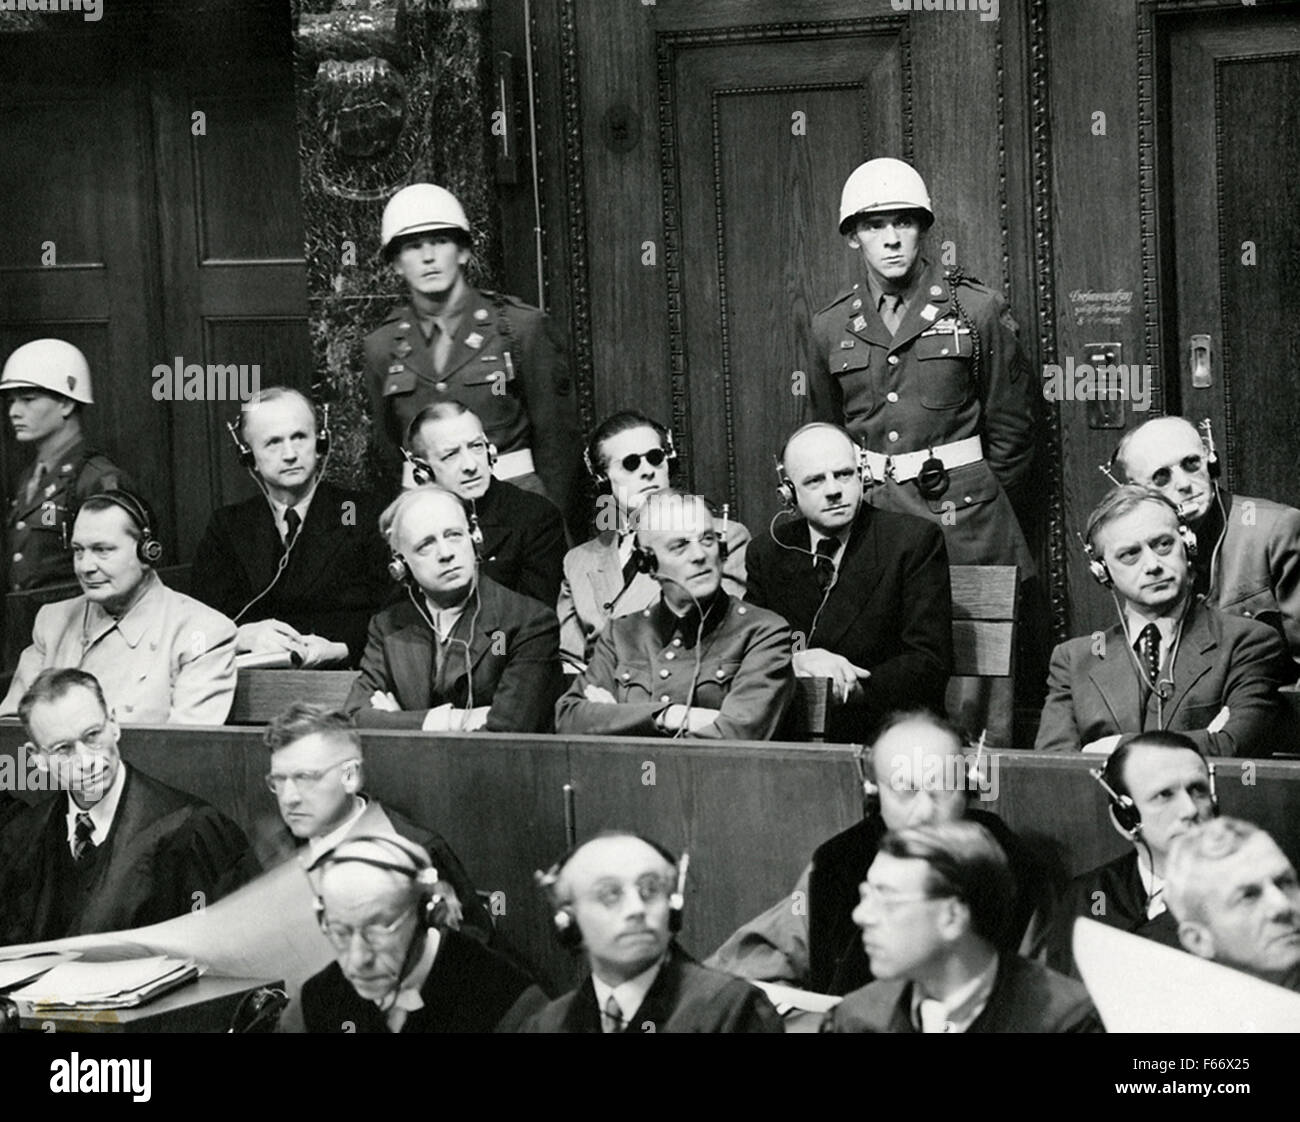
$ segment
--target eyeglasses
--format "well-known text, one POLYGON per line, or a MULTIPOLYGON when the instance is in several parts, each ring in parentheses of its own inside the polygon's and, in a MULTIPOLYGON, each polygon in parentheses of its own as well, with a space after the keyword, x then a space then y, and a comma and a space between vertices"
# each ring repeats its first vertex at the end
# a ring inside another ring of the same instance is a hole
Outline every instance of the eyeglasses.
POLYGON ((668 457, 667 452, 662 448, 655 448, 641 454, 631 453, 624 457, 619 462, 624 470, 630 473, 638 470, 643 459, 652 467, 657 468, 663 464, 668 457))
POLYGON ((330 772, 340 767, 361 762, 356 757, 337 762, 325 768, 317 770, 302 770, 285 774, 268 773, 265 777, 266 785, 271 792, 278 796, 283 792, 287 783, 291 781, 299 788, 316 786, 330 772))
POLYGON ((333 922, 327 919, 323 913, 320 918, 320 928, 337 952, 350 948, 354 936, 359 935, 364 945, 371 950, 378 949, 392 942, 405 918, 415 910, 413 905, 405 909, 389 924, 370 924, 357 928, 333 922))
POLYGON ((69 758, 80 748, 97 751, 103 748, 109 740, 109 728, 108 723, 91 728, 72 740, 59 742, 47 748, 32 745, 45 755, 58 758, 69 758))
POLYGON ((883 889, 869 882, 863 882, 860 886, 860 897, 862 905, 875 905, 885 912, 893 912, 905 904, 951 898, 951 894, 899 894, 889 889, 883 889))

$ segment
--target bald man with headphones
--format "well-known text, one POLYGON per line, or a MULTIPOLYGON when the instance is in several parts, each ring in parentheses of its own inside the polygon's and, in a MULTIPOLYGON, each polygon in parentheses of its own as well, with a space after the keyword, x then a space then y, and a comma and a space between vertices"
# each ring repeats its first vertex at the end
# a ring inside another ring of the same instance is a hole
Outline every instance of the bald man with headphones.
POLYGON ((1288 732, 1282 724, 1277 688, 1285 678, 1288 655, 1279 633, 1265 624, 1212 609, 1193 594, 1193 564, 1198 559, 1195 536, 1180 518, 1179 511, 1159 492, 1133 484, 1115 487, 1092 512, 1083 538, 1092 576, 1113 595, 1119 622, 1106 631, 1071 639, 1055 648, 1050 662, 1048 692, 1035 745, 1039 750, 1082 751, 1106 755, 1118 745, 1121 735, 1168 728, 1188 735, 1203 754, 1214 756, 1272 755, 1288 732))
POLYGON ((773 1006, 758 989, 729 975, 700 966, 675 942, 683 920, 688 857, 677 858, 656 842, 626 831, 607 831, 583 843, 537 877, 553 909, 553 929, 560 944, 575 954, 583 952, 591 972, 576 989, 536 1010, 516 1031, 533 1033, 782 1032, 782 1024, 773 1006))
POLYGON ((532 981, 508 960, 449 926, 441 897, 439 873, 421 846, 392 834, 352 835, 323 855, 311 869, 318 891, 315 907, 321 930, 335 951, 336 961, 304 983, 301 1008, 307 1031, 321 1033, 489 1033, 532 981))
POLYGON ((0 716, 16 715, 20 698, 41 670, 52 667, 74 667, 96 675, 120 723, 220 725, 227 719, 234 696, 236 628, 230 619, 196 600, 166 587, 154 570, 166 552, 156 533, 152 512, 141 498, 125 490, 108 490, 84 500, 73 524, 71 543, 74 569, 83 594, 42 607, 37 615, 30 646, 23 652, 8 693, 0 707, 0 716))

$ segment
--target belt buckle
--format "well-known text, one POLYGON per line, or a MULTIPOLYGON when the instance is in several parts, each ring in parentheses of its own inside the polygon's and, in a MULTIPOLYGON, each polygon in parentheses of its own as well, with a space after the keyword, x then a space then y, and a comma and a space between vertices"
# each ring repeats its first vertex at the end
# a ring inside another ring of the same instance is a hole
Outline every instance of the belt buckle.
POLYGON ((884 476, 887 481, 895 481, 895 477, 896 467, 894 459, 892 455, 887 454, 885 457, 884 476))

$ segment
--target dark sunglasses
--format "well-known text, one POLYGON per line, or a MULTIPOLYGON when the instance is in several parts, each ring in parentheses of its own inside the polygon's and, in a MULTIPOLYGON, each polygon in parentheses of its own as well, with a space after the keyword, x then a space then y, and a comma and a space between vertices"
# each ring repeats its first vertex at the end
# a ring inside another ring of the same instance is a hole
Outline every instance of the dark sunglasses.
POLYGON ((641 454, 630 454, 624 457, 620 462, 624 470, 630 473, 638 469, 643 459, 649 463, 651 467, 657 468, 663 464, 668 457, 666 451, 662 448, 656 448, 641 454))

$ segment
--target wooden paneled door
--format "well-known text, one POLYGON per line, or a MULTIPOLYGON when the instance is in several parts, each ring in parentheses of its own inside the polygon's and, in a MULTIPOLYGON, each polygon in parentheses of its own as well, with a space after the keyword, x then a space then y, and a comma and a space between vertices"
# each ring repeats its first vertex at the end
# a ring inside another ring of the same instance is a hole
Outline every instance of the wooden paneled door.
POLYGON ((1167 282, 1162 353, 1168 386, 1176 384, 1181 397, 1169 407, 1195 420, 1210 417, 1229 488, 1300 506, 1300 323, 1293 303, 1300 290, 1300 80, 1300 12, 1239 9, 1226 15, 1169 18, 1161 27, 1167 62, 1166 104, 1161 110, 1168 143, 1161 171, 1167 212, 1160 249, 1161 271, 1167 282))
POLYGON ((851 257, 837 231, 839 194, 844 178, 868 154, 903 154, 903 72, 898 28, 881 33, 771 40, 756 38, 670 50, 660 80, 666 81, 672 120, 665 127, 669 292, 681 294, 670 310, 673 362, 683 364, 686 377, 673 379, 687 393, 693 485, 716 502, 726 502, 755 529, 776 512, 773 453, 804 416, 803 377, 810 352, 811 316, 853 278, 851 257))
MULTIPOLYGON (((96 398, 88 426, 96 443, 134 477, 157 510, 170 564, 188 560, 214 506, 254 493, 237 463, 222 422, 238 413, 237 401, 157 400, 153 370, 159 364, 259 367, 259 381, 309 387, 312 382, 288 7, 241 0, 193 10, 124 0, 118 17, 89 33, 59 25, 50 32, 0 33, 0 195, 5 201, 5 221, 0 226, 0 360, 21 343, 44 334, 67 338, 84 349, 91 364, 96 398)), ((3 487, 9 495, 23 456, 6 436, 3 487)))

